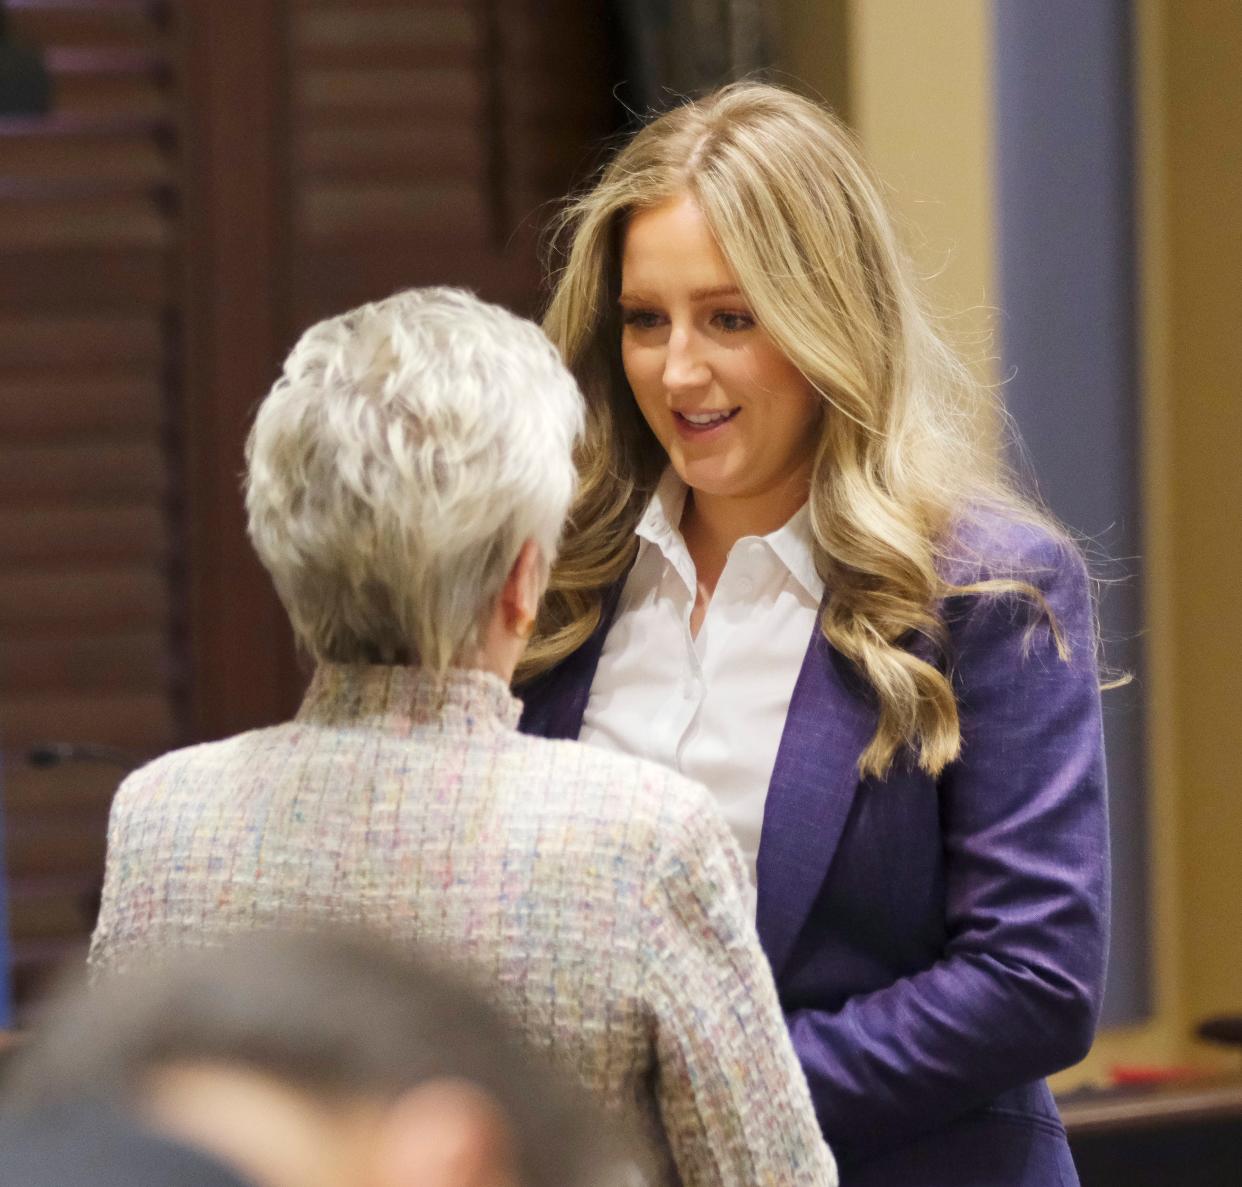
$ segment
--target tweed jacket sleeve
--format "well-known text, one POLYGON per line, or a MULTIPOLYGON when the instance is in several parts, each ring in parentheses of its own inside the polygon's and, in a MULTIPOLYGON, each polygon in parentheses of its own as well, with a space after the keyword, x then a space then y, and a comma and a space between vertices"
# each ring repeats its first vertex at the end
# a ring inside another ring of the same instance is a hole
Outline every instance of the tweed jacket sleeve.
POLYGON ((644 906, 642 991, 655 1035, 657 1066, 656 1100, 683 1187, 832 1187, 837 1181, 835 1162, 816 1125, 806 1082, 785 1029, 771 972, 761 949, 742 892, 745 876, 734 836, 714 811, 690 813, 664 839, 644 906))

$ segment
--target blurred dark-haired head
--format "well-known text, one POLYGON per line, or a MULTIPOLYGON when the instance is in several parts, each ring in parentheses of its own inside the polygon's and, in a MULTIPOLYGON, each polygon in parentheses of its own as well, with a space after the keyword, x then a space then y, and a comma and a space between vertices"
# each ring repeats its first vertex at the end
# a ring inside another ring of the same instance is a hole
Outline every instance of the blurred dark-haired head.
POLYGON ((157 1133, 215 1157, 260 1187, 315 1181, 329 1187, 389 1187, 426 1182, 461 1187, 546 1187, 617 1182, 623 1147, 583 1102, 527 1049, 473 988, 429 960, 409 960, 369 936, 339 933, 257 932, 209 949, 171 954, 158 963, 113 974, 89 989, 71 986, 54 999, 30 1042, 10 1063, 0 1101, 0 1119, 9 1126, 86 1107, 134 1118, 157 1133))

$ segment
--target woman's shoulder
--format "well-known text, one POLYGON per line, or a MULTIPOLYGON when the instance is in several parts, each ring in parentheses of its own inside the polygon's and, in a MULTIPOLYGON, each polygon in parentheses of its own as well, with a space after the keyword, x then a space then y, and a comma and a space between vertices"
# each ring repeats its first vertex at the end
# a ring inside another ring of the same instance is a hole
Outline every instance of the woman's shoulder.
POLYGON ((1014 581, 1028 583, 1042 589, 1066 580, 1073 582, 1086 579, 1085 562, 1079 546, 1063 528, 1037 513, 988 505, 971 505, 954 519, 940 546, 941 575, 950 585, 965 586, 988 581, 1014 581))
POLYGON ((275 741, 287 726, 259 729, 221 739, 194 744, 166 752, 131 772, 120 784, 112 800, 110 816, 114 833, 131 827, 154 828, 171 833, 177 829, 178 814, 187 812, 204 821, 214 813, 224 811, 228 800, 221 790, 238 786, 253 787, 255 766, 270 753, 275 741))
POLYGON ((121 783, 114 799, 114 805, 138 806, 151 797, 182 789, 214 777, 222 766, 226 765, 238 748, 238 742, 247 735, 239 735, 234 737, 195 744, 165 752, 132 771, 121 783))
POLYGON ((942 576, 954 590, 943 603, 943 618, 950 634, 960 646, 968 640, 993 642, 1015 636, 1022 639, 1025 654, 1045 646, 1062 657, 1072 652, 1085 663, 1095 655, 1097 635, 1093 588, 1083 553, 1070 534, 1050 520, 1016 511, 979 507, 958 518, 942 549, 942 576))

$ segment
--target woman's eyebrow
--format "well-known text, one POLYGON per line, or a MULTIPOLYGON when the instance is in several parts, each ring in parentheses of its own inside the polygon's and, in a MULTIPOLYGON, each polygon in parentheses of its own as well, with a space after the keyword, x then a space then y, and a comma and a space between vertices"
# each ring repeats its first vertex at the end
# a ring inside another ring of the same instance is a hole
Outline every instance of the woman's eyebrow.
MULTIPOLYGON (((723 285, 692 290, 688 296, 693 303, 709 299, 724 297, 741 296, 741 290, 735 285, 723 285)), ((650 303, 651 299, 645 294, 635 292, 623 291, 618 298, 618 303, 650 303)))

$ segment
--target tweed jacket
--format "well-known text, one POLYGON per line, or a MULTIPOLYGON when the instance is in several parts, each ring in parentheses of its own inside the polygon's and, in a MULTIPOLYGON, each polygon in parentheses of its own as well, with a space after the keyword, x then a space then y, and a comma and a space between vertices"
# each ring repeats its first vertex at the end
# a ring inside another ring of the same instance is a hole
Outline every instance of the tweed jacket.
MULTIPOLYGON (((794 689, 766 799, 758 857, 757 925, 821 1122, 851 1187, 1072 1187, 1079 1183, 1057 1110, 1044 1077, 1082 1058, 1090 1045, 1103 991, 1109 916, 1106 782, 1092 606, 1086 572, 1077 551, 1039 528, 982 512, 958 527, 947 578, 958 585, 1019 573, 1039 587, 1069 647, 1068 661, 1059 656, 1053 634, 1022 597, 958 595, 942 605, 947 638, 943 655, 919 640, 911 649, 948 670, 957 696, 962 732, 962 754, 936 779, 904 760, 882 779, 860 777, 857 761, 877 728, 876 700, 851 663, 814 632, 794 689)), ((612 589, 598 631, 576 652, 523 689, 525 730, 544 737, 576 738, 620 589, 612 589)), ((746 746, 745 723, 739 723, 736 746, 746 746)))
POLYGON ((773 981, 744 904, 741 856, 705 789, 657 766, 579 744, 524 737, 515 730, 522 706, 495 676, 457 669, 439 683, 411 668, 320 666, 295 721, 168 754, 128 778, 116 795, 110 823, 103 904, 89 959, 97 966, 123 965, 144 950, 210 942, 211 937, 289 917, 370 924, 399 940, 437 948, 472 970, 532 1042, 576 1075, 598 1100, 650 1132, 668 1181, 689 1187, 836 1184, 835 1165, 817 1127, 807 1086, 782 1021, 773 981))

